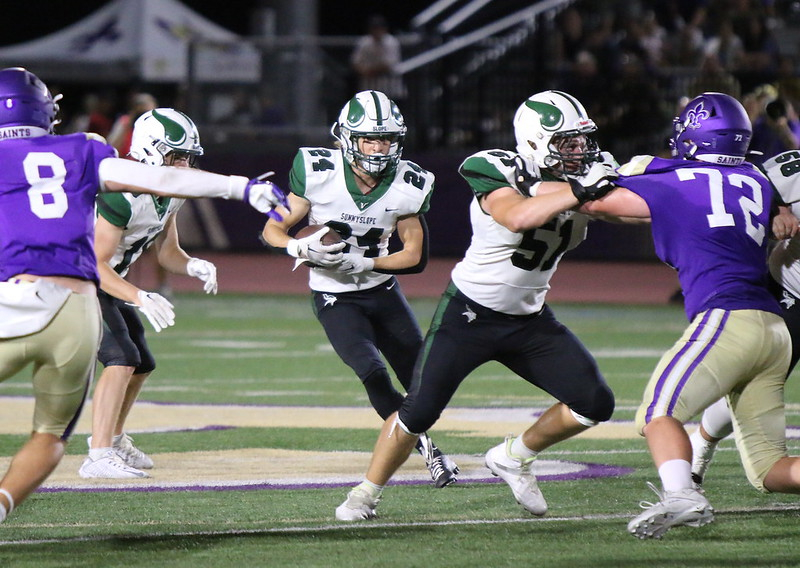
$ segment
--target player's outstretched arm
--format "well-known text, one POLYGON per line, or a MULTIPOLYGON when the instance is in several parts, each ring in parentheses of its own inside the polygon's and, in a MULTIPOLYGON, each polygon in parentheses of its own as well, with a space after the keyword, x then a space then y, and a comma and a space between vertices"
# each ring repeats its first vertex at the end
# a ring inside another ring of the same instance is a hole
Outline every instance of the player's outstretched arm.
POLYGON ((185 198, 212 197, 245 201, 260 212, 265 213, 276 211, 280 217, 288 213, 288 202, 282 191, 269 181, 257 178, 251 180, 243 176, 217 174, 196 169, 152 166, 120 158, 107 158, 101 161, 98 171, 103 191, 144 193, 185 198))

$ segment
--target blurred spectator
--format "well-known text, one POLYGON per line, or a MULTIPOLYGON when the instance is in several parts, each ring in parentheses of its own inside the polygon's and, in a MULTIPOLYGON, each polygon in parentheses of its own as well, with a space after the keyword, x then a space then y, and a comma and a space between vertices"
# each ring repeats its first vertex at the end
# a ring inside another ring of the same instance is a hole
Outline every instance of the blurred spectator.
POLYGON ((717 55, 713 53, 707 53, 693 81, 691 81, 687 89, 687 94, 691 99, 705 92, 719 92, 727 94, 739 100, 741 97, 741 87, 736 77, 722 66, 717 55))
POLYGON ((779 95, 788 99, 797 109, 800 102, 800 74, 797 67, 795 57, 789 54, 778 56, 776 75, 777 75, 775 83, 777 87, 779 95))
POLYGON ((764 84, 758 86, 752 91, 745 94, 742 98, 742 103, 749 116, 751 123, 755 124, 758 119, 763 113, 767 103, 777 98, 778 94, 777 89, 772 85, 768 84, 764 84))
POLYGON ((744 48, 742 40, 735 32, 732 20, 729 18, 723 18, 718 24, 717 33, 709 38, 705 43, 704 50, 706 56, 715 55, 722 67, 730 71, 735 71, 741 65, 744 52, 744 48))
POLYGON ((773 34, 766 26, 766 17, 750 14, 738 18, 737 32, 742 40, 744 50, 736 74, 746 91, 761 83, 771 82, 775 79, 779 52, 777 43, 773 34))
POLYGON ((386 21, 382 16, 374 15, 369 18, 367 24, 368 33, 359 39, 354 50, 351 55, 351 63, 358 76, 358 91, 375 90, 380 91, 396 102, 400 99, 405 98, 405 90, 401 77, 396 71, 396 66, 401 62, 401 53, 400 44, 396 37, 390 34, 386 21))
POLYGON ((126 157, 130 149, 131 138, 133 129, 133 124, 137 118, 146 112, 157 108, 157 102, 155 98, 148 93, 136 93, 131 96, 129 106, 128 112, 118 117, 114 123, 108 136, 108 142, 117 150, 120 157, 126 157))
POLYGON ((587 50, 581 50, 576 55, 572 72, 565 73, 559 87, 583 102, 588 114, 598 126, 597 134, 600 145, 604 148, 604 130, 609 121, 608 116, 608 99, 609 81, 604 74, 601 74, 595 56, 587 50))
POLYGON ((677 35, 673 34, 669 39, 669 47, 665 50, 669 57, 668 63, 676 66, 693 67, 699 67, 702 61, 705 42, 705 37, 703 31, 703 26, 705 22, 706 12, 705 8, 698 8, 693 14, 691 19, 687 21, 683 27, 678 31, 677 35))
POLYGON ((750 151, 761 152, 762 156, 754 156, 749 160, 758 165, 766 159, 784 151, 800 149, 800 121, 792 103, 788 100, 783 98, 777 98, 766 104, 763 114, 759 116, 753 125, 753 135, 750 146, 750 151))
POLYGON ((653 10, 646 10, 643 15, 642 32, 642 36, 641 43, 651 62, 655 65, 661 65, 664 58, 664 51, 667 40, 667 33, 665 28, 660 25, 653 10))
POLYGON ((579 53, 586 48, 586 36, 583 23, 583 17, 578 9, 573 6, 563 11, 557 18, 557 26, 553 35, 554 43, 553 63, 558 70, 570 70, 575 63, 579 53))
POLYGON ((88 93, 83 98, 83 112, 75 116, 65 127, 65 133, 82 132, 92 132, 107 138, 113 124, 113 110, 114 102, 110 95, 103 93, 88 93))
POLYGON ((660 140, 660 132, 672 117, 665 112, 663 99, 657 76, 649 72, 640 58, 632 53, 624 53, 622 59, 622 74, 614 80, 610 89, 612 105, 608 134, 615 142, 612 153, 621 155, 617 157, 620 162, 628 160, 632 155, 652 153, 654 140, 660 140))

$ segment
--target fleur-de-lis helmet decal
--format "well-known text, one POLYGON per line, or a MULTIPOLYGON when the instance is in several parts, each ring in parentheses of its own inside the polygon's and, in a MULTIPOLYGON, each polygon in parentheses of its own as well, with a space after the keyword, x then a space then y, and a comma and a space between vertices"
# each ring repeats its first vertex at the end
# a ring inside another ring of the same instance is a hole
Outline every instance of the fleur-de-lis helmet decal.
POLYGON ((728 165, 737 165, 744 161, 752 134, 751 122, 743 106, 734 98, 724 93, 706 92, 689 101, 680 114, 673 122, 673 134, 670 141, 673 157, 689 160, 697 160, 728 165))

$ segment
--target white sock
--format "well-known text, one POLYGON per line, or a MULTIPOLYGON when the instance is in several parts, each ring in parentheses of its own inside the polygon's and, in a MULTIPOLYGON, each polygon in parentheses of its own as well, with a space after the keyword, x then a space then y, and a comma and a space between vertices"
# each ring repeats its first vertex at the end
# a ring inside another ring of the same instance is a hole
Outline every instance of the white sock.
POLYGON ((1 504, 0 505, 0 524, 6 519, 7 515, 11 513, 14 509, 15 503, 13 498, 10 493, 4 489, 0 489, 0 494, 4 495, 8 503, 7 507, 1 504))
POLYGON ((103 448, 93 448, 89 450, 89 457, 94 461, 98 460, 105 455, 109 451, 113 449, 110 447, 103 448))
POLYGON ((691 465, 688 461, 680 459, 675 459, 664 462, 658 469, 658 473, 661 479, 663 488, 665 492, 671 492, 692 487, 691 469, 691 465))
POLYGON ((510 450, 513 457, 518 458, 523 460, 532 458, 537 456, 539 452, 532 450, 526 446, 522 440, 522 435, 515 437, 512 443, 510 450))
POLYGON ((701 421, 703 427, 707 434, 712 437, 721 439, 726 437, 732 433, 733 429, 731 414, 726 399, 722 398, 707 408, 703 413, 701 421))
POLYGON ((374 498, 380 497, 384 486, 378 485, 371 482, 365 479, 358 487, 374 498))

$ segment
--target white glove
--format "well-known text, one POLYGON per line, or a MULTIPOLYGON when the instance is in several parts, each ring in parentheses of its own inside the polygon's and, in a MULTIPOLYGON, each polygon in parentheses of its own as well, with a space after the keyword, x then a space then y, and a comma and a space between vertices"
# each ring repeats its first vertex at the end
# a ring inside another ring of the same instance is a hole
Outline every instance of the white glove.
POLYGON ((205 260, 197 258, 190 258, 186 266, 186 271, 189 276, 197 278, 204 282, 204 291, 208 294, 216 294, 218 289, 217 276, 217 270, 214 264, 205 260))
POLYGON ((157 293, 140 290, 138 293, 138 304, 135 304, 139 309, 147 318, 157 333, 165 328, 174 325, 175 321, 174 306, 165 298, 157 293))
POLYGON ((374 259, 351 253, 344 254, 341 263, 336 269, 339 272, 353 275, 374 270, 374 259))
POLYGON ((341 262, 343 255, 341 251, 346 245, 345 241, 330 245, 326 245, 322 244, 321 239, 331 228, 326 226, 313 234, 300 239, 292 239, 287 243, 286 250, 289 255, 299 259, 307 260, 315 265, 325 267, 333 267, 337 265, 341 262))
POLYGON ((283 220, 283 216, 275 210, 278 206, 282 206, 287 210, 291 210, 285 193, 276 185, 265 179, 274 173, 268 172, 256 178, 251 179, 245 187, 243 201, 245 201, 258 211, 266 214, 271 218, 279 222, 283 220))

